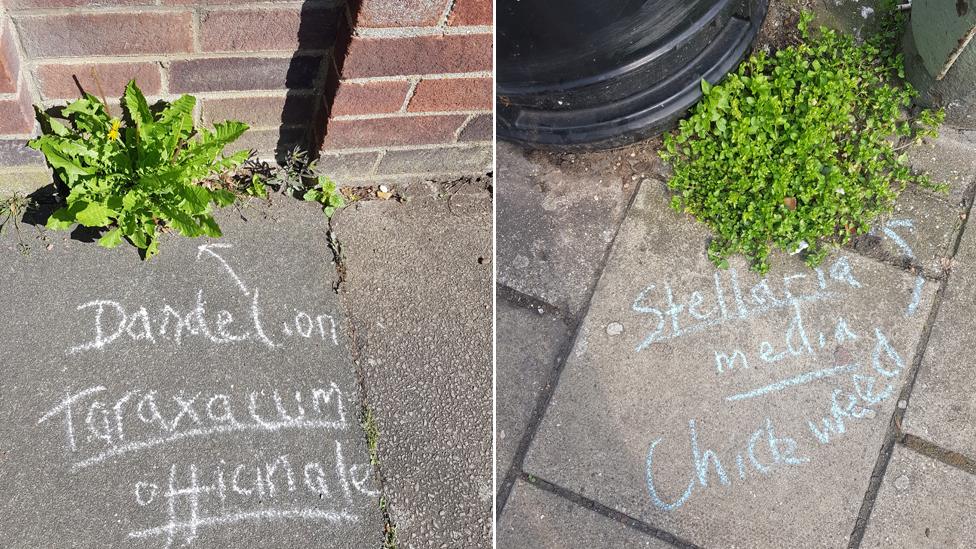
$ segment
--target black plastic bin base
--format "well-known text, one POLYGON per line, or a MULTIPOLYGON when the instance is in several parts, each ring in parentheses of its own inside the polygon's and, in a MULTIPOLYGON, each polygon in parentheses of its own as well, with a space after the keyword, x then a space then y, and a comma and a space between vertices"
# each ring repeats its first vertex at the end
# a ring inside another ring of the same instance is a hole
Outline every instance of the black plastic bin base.
POLYGON ((587 0, 500 0, 498 8, 498 73, 496 95, 498 138, 537 148, 574 150, 617 148, 667 131, 701 96, 700 79, 716 83, 741 62, 759 30, 767 10, 769 0, 622 0, 618 3, 587 0), (599 12, 592 6, 615 6, 599 12), (545 25, 545 32, 539 32, 539 25, 545 25))

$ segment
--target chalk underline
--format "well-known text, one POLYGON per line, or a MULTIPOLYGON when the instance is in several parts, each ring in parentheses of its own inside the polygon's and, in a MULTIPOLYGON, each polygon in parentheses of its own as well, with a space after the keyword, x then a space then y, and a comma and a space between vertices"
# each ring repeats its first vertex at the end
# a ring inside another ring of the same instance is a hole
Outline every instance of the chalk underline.
POLYGON ((128 443, 110 448, 83 460, 77 461, 71 464, 71 471, 74 472, 100 463, 110 458, 189 438, 247 431, 272 432, 284 429, 329 430, 347 428, 345 420, 334 421, 294 419, 289 420, 259 423, 239 423, 219 425, 213 427, 192 429, 163 437, 159 437, 128 443))
POLYGON ((794 386, 806 384, 822 378, 831 377, 854 371, 858 368, 858 364, 848 364, 830 368, 809 372, 790 378, 783 380, 746 392, 733 395, 726 397, 726 401, 744 400, 761 396, 769 393, 776 392, 794 386))
POLYGON ((188 531, 195 534, 196 528, 231 524, 253 520, 270 519, 268 520, 289 519, 322 520, 336 523, 343 522, 358 522, 359 517, 344 511, 339 512, 310 509, 287 510, 283 509, 268 509, 259 511, 223 514, 196 520, 180 522, 171 522, 162 526, 129 533, 129 537, 138 538, 147 538, 152 536, 165 535, 171 536, 178 531, 188 531))

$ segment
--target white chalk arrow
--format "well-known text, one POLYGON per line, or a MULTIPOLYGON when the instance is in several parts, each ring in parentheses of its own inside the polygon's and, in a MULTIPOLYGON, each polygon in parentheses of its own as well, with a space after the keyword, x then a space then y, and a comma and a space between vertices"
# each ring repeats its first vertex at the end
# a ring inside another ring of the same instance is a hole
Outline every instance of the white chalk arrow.
POLYGON ((249 291, 243 282, 225 260, 222 256, 215 252, 214 249, 224 249, 231 248, 232 244, 220 243, 211 243, 198 246, 197 260, 199 261, 202 255, 206 252, 218 260, 234 280, 245 295, 250 296, 249 291))

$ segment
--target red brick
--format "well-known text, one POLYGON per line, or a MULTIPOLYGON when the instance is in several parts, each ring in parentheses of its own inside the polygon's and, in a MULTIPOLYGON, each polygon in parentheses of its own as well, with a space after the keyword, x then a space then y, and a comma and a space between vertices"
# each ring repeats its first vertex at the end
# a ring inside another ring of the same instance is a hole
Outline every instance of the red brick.
POLYGON ((282 90, 311 89, 322 63, 322 58, 318 56, 297 56, 290 58, 210 58, 174 61, 169 64, 169 75, 170 90, 175 93, 189 93, 211 91, 282 90))
POLYGON ((459 141, 489 141, 493 140, 494 134, 494 124, 492 114, 480 115, 468 122, 462 130, 459 136, 459 141))
POLYGON ((490 71, 492 66, 492 36, 488 34, 457 35, 386 38, 352 38, 343 65, 342 74, 344 78, 357 78, 381 76, 415 75, 490 71))
POLYGON ((0 134, 26 135, 33 131, 35 122, 32 102, 25 82, 22 78, 19 84, 19 92, 0 100, 0 134))
POLYGON ((85 91, 97 96, 99 92, 92 74, 93 67, 96 71, 107 99, 121 97, 128 80, 135 79, 137 84, 147 96, 159 95, 161 90, 160 66, 156 63, 148 62, 129 63, 67 64, 46 64, 38 66, 36 74, 43 99, 63 99, 79 97, 80 93, 72 76, 77 77, 85 91))
POLYGON ((276 128, 283 125, 290 126, 306 125, 312 120, 315 114, 313 110, 317 99, 314 95, 295 95, 287 97, 283 95, 276 97, 250 97, 211 99, 207 98, 201 99, 201 114, 203 122, 208 125, 225 120, 234 120, 243 121, 253 128, 276 128))
POLYGON ((242 9, 206 11, 200 15, 200 38, 202 51, 281 51, 318 50, 327 49, 335 42, 338 18, 341 13, 339 9, 318 7, 309 8, 291 7, 266 9, 242 9))
POLYGON ((389 113, 400 111, 410 85, 408 81, 380 81, 365 83, 352 83, 344 82, 340 83, 330 111, 332 116, 389 113))
POLYGON ((493 20, 492 11, 492 0, 456 0, 451 13, 448 19, 448 26, 488 25, 492 25, 493 20))
POLYGON ((356 19, 356 27, 412 27, 433 26, 437 25, 447 6, 447 0, 361 0, 356 19))
POLYGON ((204 6, 227 5, 234 5, 246 3, 295 3, 295 0, 161 0, 161 5, 188 6, 204 6))
POLYGON ((13 93, 17 91, 17 87, 20 70, 20 58, 16 43, 13 37, 12 28, 9 22, 3 22, 0 28, 0 67, 0 93, 13 93))
POLYGON ((99 13, 34 16, 14 16, 27 56, 33 58, 96 55, 114 55, 192 52, 191 21, 190 12, 172 13, 99 13))
POLYGON ((441 116, 413 116, 352 120, 331 120, 328 124, 322 150, 328 151, 333 149, 446 143, 453 142, 455 132, 466 117, 459 115, 445 115, 441 116))
POLYGON ((447 79, 430 79, 420 81, 408 106, 408 111, 415 112, 450 111, 457 110, 490 110, 492 105, 493 87, 491 78, 451 78, 447 79))
POLYGON ((36 9, 53 8, 87 7, 94 6, 100 7, 107 6, 127 6, 152 5, 156 2, 152 0, 6 0, 6 6, 10 9, 38 8, 36 9))

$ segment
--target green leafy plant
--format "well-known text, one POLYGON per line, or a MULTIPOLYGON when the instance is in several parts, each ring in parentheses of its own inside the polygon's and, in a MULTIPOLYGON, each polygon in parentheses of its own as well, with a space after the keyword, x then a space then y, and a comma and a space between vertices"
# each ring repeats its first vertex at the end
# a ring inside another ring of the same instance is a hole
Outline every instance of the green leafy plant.
POLYGON ((319 175, 315 186, 304 192, 303 199, 306 201, 316 202, 322 205, 325 216, 331 218, 337 209, 342 207, 346 204, 345 199, 333 181, 325 176, 319 175))
POLYGON ((363 416, 362 427, 365 433, 370 460, 371 464, 375 466, 379 464, 378 457, 378 447, 380 435, 376 419, 371 409, 366 408, 363 416))
POLYGON ((160 231, 174 230, 187 237, 207 236, 220 237, 221 232, 212 214, 212 205, 225 206, 234 203, 235 194, 219 186, 209 187, 204 184, 216 174, 237 168, 248 156, 248 150, 224 157, 222 150, 249 129, 245 123, 230 121, 215 124, 213 131, 194 127, 192 114, 196 100, 187 94, 171 103, 161 103, 155 113, 133 80, 126 87, 123 98, 124 116, 120 118, 110 116, 106 103, 89 94, 61 109, 60 116, 67 124, 44 113, 39 113, 45 134, 30 142, 30 146, 42 152, 68 190, 65 206, 52 214, 47 223, 48 228, 64 230, 78 224, 88 227, 108 228, 97 243, 108 248, 117 246, 125 239, 144 251, 147 260, 158 252, 160 231))
POLYGON ((280 166, 270 166, 260 161, 250 161, 244 166, 252 175, 247 188, 241 189, 246 195, 266 197, 270 190, 311 202, 315 202, 321 205, 326 216, 330 219, 337 209, 344 207, 347 203, 347 199, 338 188, 334 181, 320 173, 316 159, 309 159, 307 151, 296 148, 287 153, 280 166))
POLYGON ((782 49, 771 56, 756 52, 718 86, 701 81, 703 97, 689 118, 681 121, 676 132, 665 137, 662 158, 674 167, 669 186, 675 193, 671 205, 707 224, 715 234, 707 254, 719 267, 727 267, 730 255, 740 253, 751 259, 754 271, 766 273, 771 246, 802 255, 810 266, 818 265, 832 246, 846 243, 855 235, 869 231, 871 222, 891 209, 896 195, 910 183, 936 188, 925 176, 913 174, 901 149, 935 133, 945 114, 926 110, 911 119, 905 113, 916 93, 909 85, 895 85, 894 78, 903 73, 902 60, 889 45, 892 30, 859 44, 850 37, 822 27, 815 36, 807 30, 812 16, 804 12, 799 25, 804 43, 782 49))

